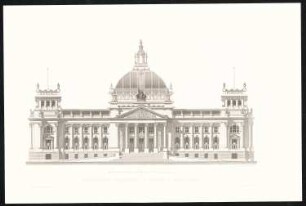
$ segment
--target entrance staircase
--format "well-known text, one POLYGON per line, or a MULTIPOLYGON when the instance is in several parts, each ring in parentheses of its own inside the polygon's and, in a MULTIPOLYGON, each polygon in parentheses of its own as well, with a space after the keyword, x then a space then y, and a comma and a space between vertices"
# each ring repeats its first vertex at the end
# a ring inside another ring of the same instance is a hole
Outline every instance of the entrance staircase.
POLYGON ((158 162, 168 162, 167 153, 165 152, 160 152, 158 153, 122 153, 122 154, 119 159, 115 160, 117 161, 124 162, 131 162, 131 163, 135 162, 135 163, 139 162, 143 163, 158 162))

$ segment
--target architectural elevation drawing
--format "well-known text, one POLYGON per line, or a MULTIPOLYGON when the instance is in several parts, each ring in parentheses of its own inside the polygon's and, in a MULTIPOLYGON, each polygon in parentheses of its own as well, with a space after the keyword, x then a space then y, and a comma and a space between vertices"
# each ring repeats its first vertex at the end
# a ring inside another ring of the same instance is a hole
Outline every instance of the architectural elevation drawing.
POLYGON ((173 93, 171 84, 168 88, 164 81, 153 71, 149 67, 147 61, 147 55, 140 40, 138 51, 135 55, 135 64, 132 70, 127 72, 109 92, 111 100, 107 109, 68 109, 60 107, 62 98, 60 84, 55 89, 43 89, 37 83, 35 100, 36 106, 30 113, 29 119, 30 123, 31 143, 29 151, 29 162, 112 162, 125 163, 129 162, 150 163, 156 162, 165 163, 188 162, 254 162, 253 138, 252 134, 253 120, 252 110, 248 106, 247 88, 245 83, 239 88, 228 88, 224 82, 219 109, 176 109, 171 97, 173 93))

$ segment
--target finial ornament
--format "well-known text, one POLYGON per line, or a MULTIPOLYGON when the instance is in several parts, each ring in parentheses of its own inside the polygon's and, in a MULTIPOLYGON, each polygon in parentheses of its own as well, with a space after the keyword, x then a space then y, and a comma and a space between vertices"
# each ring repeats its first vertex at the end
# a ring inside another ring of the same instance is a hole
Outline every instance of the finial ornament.
POLYGON ((226 83, 223 83, 223 91, 226 91, 226 83))
POLYGON ((38 93, 39 89, 39 83, 37 83, 36 86, 36 90, 38 93))
POLYGON ((61 84, 57 83, 57 90, 61 91, 60 90, 60 85, 61 84))
POLYGON ((246 82, 244 82, 243 85, 243 90, 246 91, 247 90, 246 86, 246 82))

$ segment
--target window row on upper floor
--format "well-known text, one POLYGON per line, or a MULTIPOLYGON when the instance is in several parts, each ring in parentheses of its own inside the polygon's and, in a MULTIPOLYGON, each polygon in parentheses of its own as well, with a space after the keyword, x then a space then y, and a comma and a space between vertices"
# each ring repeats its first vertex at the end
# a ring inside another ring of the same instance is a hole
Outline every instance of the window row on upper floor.
MULTIPOLYGON (((83 129, 83 133, 88 134, 89 132, 90 131, 88 126, 79 127, 77 126, 69 127, 71 126, 66 126, 65 129, 65 133, 68 134, 70 133, 70 128, 74 129, 73 130, 74 135, 75 134, 79 134, 80 130, 83 129)), ((97 126, 93 126, 92 129, 92 133, 94 134, 98 134, 99 132, 99 127, 97 126)), ((109 133, 108 132, 108 128, 107 126, 103 126, 102 128, 102 132, 105 134, 109 133)))

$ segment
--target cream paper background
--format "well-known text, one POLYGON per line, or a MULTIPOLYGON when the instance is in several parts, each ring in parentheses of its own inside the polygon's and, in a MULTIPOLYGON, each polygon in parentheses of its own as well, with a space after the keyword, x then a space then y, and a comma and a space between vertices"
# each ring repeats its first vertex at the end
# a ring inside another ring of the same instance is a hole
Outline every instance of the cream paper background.
POLYGON ((302 199, 301 168, 301 69, 300 4, 222 4, 190 5, 118 5, 38 6, 4 6, 4 66, 5 130, 5 197, 7 203, 111 202, 238 201, 293 201, 302 199), (139 39, 143 40, 144 47, 148 54, 149 65, 167 84, 172 83, 175 94, 173 96, 176 108, 221 108, 222 83, 233 86, 233 67, 236 67, 236 86, 240 87, 246 81, 249 94, 249 105, 254 110, 254 140, 256 164, 123 165, 84 164, 62 165, 26 165, 30 143, 29 110, 34 108, 34 98, 37 81, 45 88, 46 83, 46 67, 50 69, 49 77, 51 86, 55 86, 58 81, 62 86, 62 108, 107 108, 110 97, 108 93, 111 82, 115 86, 118 80, 133 67, 134 54, 137 50, 139 39))

